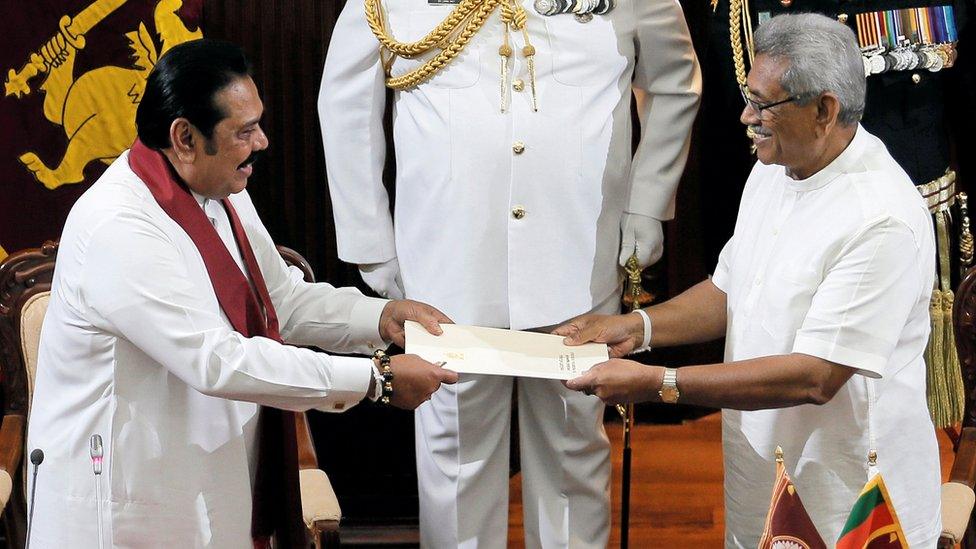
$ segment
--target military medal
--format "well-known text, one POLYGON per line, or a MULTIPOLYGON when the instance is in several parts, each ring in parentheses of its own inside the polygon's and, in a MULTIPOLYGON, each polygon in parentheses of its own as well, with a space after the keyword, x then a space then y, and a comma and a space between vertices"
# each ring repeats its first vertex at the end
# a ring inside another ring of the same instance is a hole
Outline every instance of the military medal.
POLYGON ((871 74, 879 74, 884 72, 886 65, 884 57, 879 54, 877 54, 869 58, 869 60, 871 67, 871 74))
POLYGON ((579 22, 584 23, 592 20, 593 15, 604 15, 613 9, 615 5, 615 0, 534 0, 534 7, 537 13, 544 16, 551 16, 561 14, 573 13, 579 22))
POLYGON ((889 71, 906 71, 925 70, 936 72, 952 66, 956 56, 955 44, 958 38, 952 5, 888 10, 857 14, 855 22, 857 36, 865 62, 865 73, 876 74, 889 71))

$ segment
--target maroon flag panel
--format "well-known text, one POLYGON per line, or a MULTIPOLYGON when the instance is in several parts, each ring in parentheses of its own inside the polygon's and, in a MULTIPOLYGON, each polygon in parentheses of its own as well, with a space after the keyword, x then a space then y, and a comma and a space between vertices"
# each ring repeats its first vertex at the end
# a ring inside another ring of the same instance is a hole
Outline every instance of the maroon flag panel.
POLYGON ((4 80, 0 103, 0 259, 13 250, 36 246, 46 239, 58 238, 71 205, 120 153, 131 145, 135 137, 134 116, 147 76, 160 55, 175 44, 203 36, 199 28, 203 0, 37 0, 19 3, 16 9, 6 10, 0 20, 0 79, 4 80))
MULTIPOLYGON (((796 488, 785 469, 781 455, 777 455, 776 479, 764 531, 759 544, 759 549, 826 549, 826 545, 822 539, 805 509, 796 488)), ((782 451, 777 447, 778 454, 782 451)))

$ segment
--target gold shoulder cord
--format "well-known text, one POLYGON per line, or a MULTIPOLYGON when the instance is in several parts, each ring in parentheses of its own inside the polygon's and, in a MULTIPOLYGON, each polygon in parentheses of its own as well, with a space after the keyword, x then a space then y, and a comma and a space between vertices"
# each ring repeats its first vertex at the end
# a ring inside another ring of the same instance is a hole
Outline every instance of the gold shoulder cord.
MULTIPOLYGON (((729 22, 730 40, 735 76, 738 84, 744 90, 748 90, 742 40, 743 30, 743 24, 745 27, 746 47, 751 65, 754 58, 751 17, 749 10, 748 0, 730 0, 729 13, 729 22)), ((756 147, 753 143, 749 148, 752 154, 756 154, 756 147)), ((751 131, 747 129, 746 136, 751 139, 751 131)))
POLYGON ((413 87, 427 81, 457 57, 477 31, 483 26, 488 17, 499 4, 501 0, 462 0, 446 18, 421 40, 410 43, 399 42, 387 31, 381 9, 380 0, 365 0, 365 11, 368 25, 381 44, 382 48, 392 54, 389 60, 384 62, 387 77, 386 85, 395 90, 401 90, 413 87), (414 70, 396 77, 391 76, 392 63, 396 57, 413 58, 431 51, 436 48, 442 49, 439 53, 414 70))
POLYGON ((734 70, 737 82, 742 88, 747 88, 747 81, 742 40, 743 32, 743 23, 745 23, 746 48, 748 52, 749 62, 752 63, 754 55, 753 51, 751 17, 749 13, 748 0, 730 0, 729 17, 730 41, 733 57, 734 70))
POLYGON ((498 48, 501 59, 501 111, 505 113, 508 102, 508 85, 509 61, 513 54, 509 36, 512 31, 521 31, 525 43, 520 52, 526 61, 530 77, 533 110, 538 111, 534 58, 535 49, 530 42, 526 26, 527 14, 521 4, 521 0, 462 0, 443 21, 419 41, 408 43, 397 41, 387 29, 384 20, 380 0, 365 0, 365 10, 368 25, 381 44, 382 50, 389 53, 389 58, 383 60, 387 86, 395 90, 403 90, 415 87, 427 81, 456 58, 476 33, 481 29, 492 12, 501 4, 501 19, 505 27, 504 43, 498 48), (436 48, 442 50, 418 67, 400 76, 392 77, 392 66, 396 57, 413 58, 431 52, 436 48))

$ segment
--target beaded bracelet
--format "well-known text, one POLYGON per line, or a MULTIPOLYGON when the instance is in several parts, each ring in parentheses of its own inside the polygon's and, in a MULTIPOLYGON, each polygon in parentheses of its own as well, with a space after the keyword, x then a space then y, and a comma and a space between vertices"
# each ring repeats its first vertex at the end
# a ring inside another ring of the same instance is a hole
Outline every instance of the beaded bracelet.
POLYGON ((382 404, 390 404, 393 393, 393 383, 394 375, 391 368, 391 359, 384 351, 379 349, 374 352, 373 357, 378 361, 383 379, 381 398, 379 399, 382 404))

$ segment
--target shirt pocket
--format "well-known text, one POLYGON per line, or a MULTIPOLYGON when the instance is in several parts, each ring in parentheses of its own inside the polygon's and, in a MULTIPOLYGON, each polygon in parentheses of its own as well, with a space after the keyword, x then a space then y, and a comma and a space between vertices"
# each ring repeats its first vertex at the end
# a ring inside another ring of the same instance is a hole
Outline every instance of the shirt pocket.
POLYGON ((761 324, 765 332, 772 336, 792 340, 801 327, 811 306, 813 297, 822 279, 821 274, 810 271, 780 273, 769 272, 761 296, 761 324))
POLYGON ((619 24, 609 15, 596 15, 587 23, 579 23, 573 14, 559 14, 544 17, 552 59, 552 67, 553 79, 562 84, 572 86, 604 85, 608 82, 616 79, 626 62, 621 63, 621 58, 633 56, 633 45, 627 38, 618 35, 615 25, 619 24))
MULTIPOLYGON (((454 89, 470 87, 477 83, 480 78, 481 68, 480 42, 477 33, 451 61, 435 72, 429 80, 421 84, 438 88, 454 89)), ((453 6, 433 6, 425 9, 411 10, 398 16, 396 20, 392 9, 390 15, 391 25, 397 40, 408 43, 420 40, 433 30, 451 13, 453 6), (400 24, 396 21, 400 18, 400 24)), ((393 75, 397 76, 416 69, 441 52, 441 48, 435 47, 431 52, 413 59, 397 58, 393 66, 393 75)))

